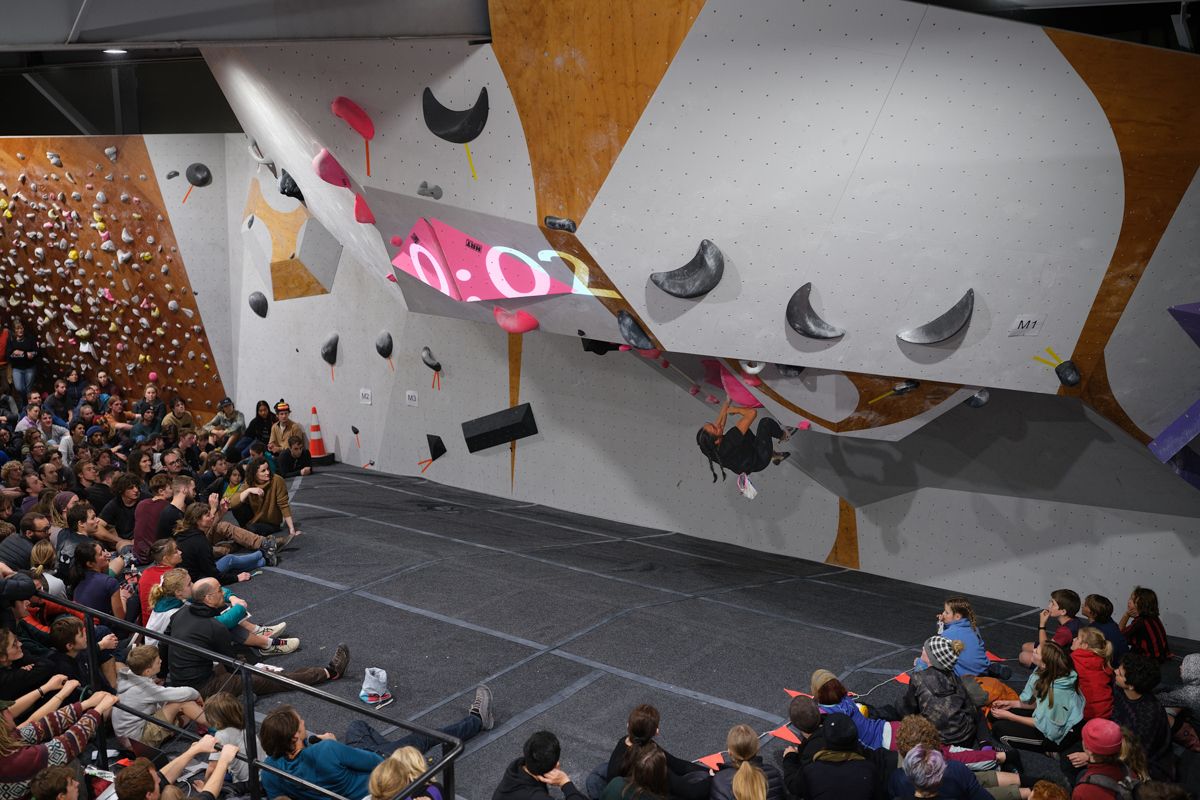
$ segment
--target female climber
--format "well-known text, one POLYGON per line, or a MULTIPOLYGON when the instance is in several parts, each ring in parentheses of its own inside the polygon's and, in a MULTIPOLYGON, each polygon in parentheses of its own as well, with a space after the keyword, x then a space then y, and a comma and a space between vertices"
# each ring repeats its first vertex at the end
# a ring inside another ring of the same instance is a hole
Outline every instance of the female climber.
POLYGON ((697 444, 709 461, 709 467, 715 483, 716 477, 713 462, 721 467, 723 480, 727 469, 738 474, 762 471, 770 464, 778 464, 790 456, 791 452, 777 452, 773 450, 772 438, 785 443, 791 436, 773 418, 765 417, 759 422, 757 431, 749 430, 757 415, 756 409, 733 406, 727 399, 713 423, 706 423, 697 433, 697 444), (740 417, 733 427, 725 431, 727 418, 730 413, 740 417))

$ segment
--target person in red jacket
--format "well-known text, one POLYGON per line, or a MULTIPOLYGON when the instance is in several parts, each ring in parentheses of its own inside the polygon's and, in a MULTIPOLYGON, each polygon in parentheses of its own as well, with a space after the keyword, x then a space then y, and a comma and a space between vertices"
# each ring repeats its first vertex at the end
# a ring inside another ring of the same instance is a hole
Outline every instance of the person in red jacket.
POLYGON ((1113 646, 1099 629, 1091 627, 1080 628, 1072 643, 1071 655, 1078 677, 1078 686, 1085 700, 1084 713, 1084 722, 1096 718, 1109 719, 1112 715, 1113 699, 1112 687, 1114 674, 1112 663, 1113 646))
POLYGON ((1131 740, 1127 742, 1121 728, 1114 721, 1103 719, 1094 719, 1086 723, 1082 732, 1083 747, 1088 757, 1088 766, 1081 776, 1072 793, 1072 800, 1114 800, 1118 795, 1118 789, 1122 781, 1146 779, 1144 757, 1138 744, 1131 740))

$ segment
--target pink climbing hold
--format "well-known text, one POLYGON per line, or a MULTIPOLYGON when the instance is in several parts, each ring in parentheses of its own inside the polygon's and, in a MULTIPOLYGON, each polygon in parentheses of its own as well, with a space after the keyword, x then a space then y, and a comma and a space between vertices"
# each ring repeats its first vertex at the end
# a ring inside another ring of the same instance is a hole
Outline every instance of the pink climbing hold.
POLYGON ((536 330, 539 326, 538 320, 531 314, 522 310, 508 311, 496 305, 493 310, 495 320, 502 329, 510 333, 521 334, 536 330))
POLYGON ((707 394, 705 398, 705 402, 711 404, 719 404, 719 399, 715 396, 711 394, 707 394))
POLYGON ((370 140, 375 136, 375 128, 373 122, 367 114, 358 104, 346 97, 340 96, 331 101, 331 109, 334 115, 342 119, 365 139, 370 140))
POLYGON ((808 420, 802 420, 796 427, 801 431, 808 431, 811 427, 811 422, 808 420))
POLYGON ((149 381, 153 383, 153 382, 157 382, 158 378, 157 372, 150 372, 148 376, 149 381))
POLYGON ((744 375, 740 378, 741 382, 748 386, 754 387, 761 386, 763 382, 757 375, 750 375, 742 374, 744 375))
POLYGON ((617 348, 622 352, 626 352, 634 349, 629 345, 622 344, 617 348))
POLYGON ((364 224, 372 224, 376 222, 375 216, 369 207, 365 199, 359 194, 355 194, 354 215, 357 222, 364 224))
POLYGON ((706 369, 705 382, 711 385, 723 388, 733 405, 748 408, 761 408, 762 404, 754 396, 722 363, 714 359, 704 359, 700 362, 706 369))
POLYGON ((392 245, 396 247, 402 247, 405 241, 405 237, 396 235, 393 235, 390 240, 392 245))
POLYGON ((386 278, 390 281, 394 283, 397 283, 397 279, 394 273, 387 273, 386 278))
POLYGON ((689 394, 693 396, 698 396, 700 391, 699 385, 693 384, 689 389, 689 394))
POLYGON ((106 287, 103 292, 103 295, 106 300, 110 302, 116 302, 115 298, 112 294, 110 289, 106 287))
POLYGON ((351 188, 351 181, 344 169, 332 154, 323 147, 314 158, 312 164, 314 171, 323 181, 342 188, 351 188))
POLYGON ((638 354, 644 358, 651 359, 658 359, 661 355, 661 351, 658 349, 648 349, 646 350, 637 350, 638 354))

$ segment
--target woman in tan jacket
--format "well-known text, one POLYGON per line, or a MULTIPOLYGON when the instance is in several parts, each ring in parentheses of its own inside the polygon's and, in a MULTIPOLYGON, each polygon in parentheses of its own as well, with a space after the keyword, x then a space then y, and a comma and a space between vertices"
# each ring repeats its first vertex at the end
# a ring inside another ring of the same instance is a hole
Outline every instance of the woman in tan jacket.
POLYGON ((246 488, 229 498, 229 508, 237 508, 245 503, 253 512, 243 527, 261 535, 267 535, 279 532, 285 523, 292 537, 301 533, 297 530, 290 508, 287 485, 279 475, 272 474, 269 463, 262 456, 252 460, 246 468, 246 488))

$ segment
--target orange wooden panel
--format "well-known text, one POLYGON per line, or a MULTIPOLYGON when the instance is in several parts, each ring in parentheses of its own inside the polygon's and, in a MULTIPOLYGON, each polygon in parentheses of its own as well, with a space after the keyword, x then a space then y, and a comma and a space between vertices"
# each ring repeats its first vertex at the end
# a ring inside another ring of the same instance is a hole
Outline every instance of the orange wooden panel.
POLYGON ((1119 238, 1103 280, 1071 356, 1083 378, 1080 386, 1060 389, 1059 394, 1081 396, 1104 415, 1144 442, 1149 438, 1124 414, 1108 386, 1102 355, 1111 336, 1200 163, 1200 104, 1196 103, 1200 84, 1200 57, 1047 28, 1046 33, 1093 92, 1107 116, 1120 151, 1125 184, 1125 210, 1119 238))
POLYGON ((270 262, 273 298, 277 301, 328 294, 328 290, 316 279, 302 262, 294 258, 270 262))
POLYGON ((860 566, 856 515, 856 511, 847 500, 839 498, 839 511, 837 533, 835 541, 826 559, 825 563, 856 569, 860 566))
MULTIPOLYGON (((13 258, 17 267, 5 261, 0 269, 6 316, 19 315, 27 324, 51 311, 56 315, 40 327, 40 341, 50 335, 54 345, 44 352, 39 382, 63 375, 71 365, 78 366, 88 378, 105 368, 130 400, 139 399, 150 372, 158 372, 160 395, 182 395, 194 412, 213 411, 225 392, 207 338, 144 140, 140 136, 30 137, 0 139, 0 180, 8 189, 2 194, 14 216, 0 219, 0 259, 13 258), (101 250, 101 232, 93 227, 93 203, 116 247, 134 254, 132 260, 120 266, 116 254, 101 250), (64 314, 88 332, 95 355, 80 354, 77 338, 64 324, 64 314), (68 239, 69 250, 53 248, 50 234, 68 239), (81 253, 74 269, 64 265, 72 247, 81 253), (119 148, 116 163, 110 162, 103 150, 110 145, 119 148), (46 156, 48 151, 60 154, 62 167, 53 166, 46 156), (88 302, 107 289, 115 301, 88 302), (38 260, 33 253, 36 246, 45 248, 45 260, 38 260), (121 241, 124 228, 135 238, 130 244, 121 241), (106 202, 97 204, 97 192, 105 192, 106 202), (22 284, 15 279, 19 271, 29 278, 22 284), (94 257, 90 263, 81 256, 89 249, 94 257), (178 303, 178 312, 167 308, 171 301, 178 303), (30 307, 34 298, 44 306, 30 307)), ((193 190, 188 203, 223 202, 204 187, 193 190)), ((189 186, 182 177, 163 186, 168 191, 178 191, 180 199, 189 186)), ((220 290, 201 285, 199 291, 220 290)))

